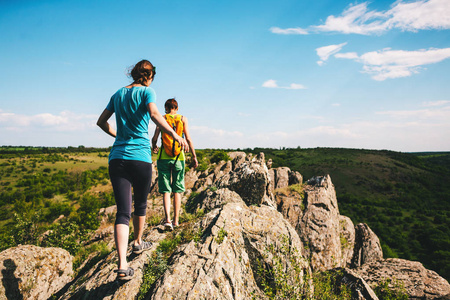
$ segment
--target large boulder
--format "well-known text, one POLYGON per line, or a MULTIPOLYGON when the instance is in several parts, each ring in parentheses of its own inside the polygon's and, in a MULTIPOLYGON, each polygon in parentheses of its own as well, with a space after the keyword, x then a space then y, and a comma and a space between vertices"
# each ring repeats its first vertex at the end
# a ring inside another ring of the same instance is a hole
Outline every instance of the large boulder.
POLYGON ((383 254, 381 246, 379 239, 375 233, 371 230, 367 224, 361 223, 355 227, 355 239, 354 252, 352 260, 352 267, 354 268, 370 262, 379 260, 383 259, 383 254))
POLYGON ((311 263, 311 268, 316 271, 321 271, 341 266, 341 255, 340 226, 339 213, 334 185, 332 184, 330 175, 314 177, 308 181, 308 185, 305 188, 304 210, 301 219, 296 228, 296 229, 307 249, 303 254, 310 259, 311 263))
POLYGON ((220 189, 216 190, 210 189, 206 189, 197 196, 189 200, 186 204, 186 210, 190 213, 194 213, 200 209, 206 212, 208 212, 216 208, 221 207, 228 203, 235 202, 241 202, 242 200, 240 196, 235 192, 231 191, 228 189, 220 189))
POLYGON ((139 293, 143 279, 143 273, 146 265, 150 261, 152 253, 154 252, 160 240, 164 239, 166 235, 162 225, 145 229, 143 239, 154 243, 153 247, 149 250, 145 251, 139 255, 136 255, 131 252, 131 244, 128 248, 127 258, 130 267, 134 268, 135 273, 131 280, 124 283, 116 281, 116 274, 113 270, 117 270, 117 251, 112 252, 89 269, 73 282, 64 288, 62 295, 58 295, 58 299, 81 299, 85 300, 110 299, 135 299, 139 293))
POLYGON ((72 280, 73 273, 72 264, 72 257, 67 250, 56 248, 44 248, 31 245, 21 245, 16 247, 10 248, 0 253, 0 276, 2 284, 0 286, 0 299, 47 299, 63 287, 72 280))
POLYGON ((354 270, 373 288, 390 279, 389 287, 394 289, 402 285, 410 299, 436 299, 441 298, 450 293, 450 285, 447 280, 441 277, 435 272, 427 269, 419 262, 410 261, 402 259, 390 258, 389 259, 374 261, 365 264, 354 270))
POLYGON ((340 231, 341 253, 341 261, 340 265, 343 267, 350 267, 354 252, 355 240, 355 228, 350 218, 345 216, 339 215, 340 231))
POLYGON ((264 288, 271 287, 276 292, 276 281, 268 274, 279 274, 278 280, 282 279, 294 290, 307 289, 304 279, 310 271, 307 262, 300 256, 303 246, 293 227, 287 222, 279 212, 267 206, 258 207, 254 206, 249 207, 242 201, 227 204, 210 212, 203 218, 199 227, 205 229, 201 241, 193 241, 181 247, 171 259, 171 263, 168 269, 156 283, 155 288, 149 293, 149 299, 266 299, 264 288))
POLYGON ((254 157, 250 160, 245 160, 245 156, 237 156, 233 161, 233 165, 238 158, 240 165, 235 166, 234 170, 220 177, 215 183, 216 186, 220 188, 227 188, 238 193, 247 205, 259 205, 266 201, 268 203, 268 189, 270 180, 267 167, 265 163, 264 154, 260 153, 258 156, 254 157))

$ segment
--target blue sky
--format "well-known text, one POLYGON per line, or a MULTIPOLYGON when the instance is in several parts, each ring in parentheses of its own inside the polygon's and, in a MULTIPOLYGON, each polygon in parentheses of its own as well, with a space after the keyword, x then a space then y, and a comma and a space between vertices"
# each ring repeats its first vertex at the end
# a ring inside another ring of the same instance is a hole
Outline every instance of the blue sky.
POLYGON ((351 2, 347 1, 31 1, 0 1, 0 145, 63 146, 86 146, 107 147, 114 141, 94 124, 113 93, 131 81, 126 76, 126 69, 141 59, 149 59, 157 68, 157 74, 152 87, 156 90, 158 107, 162 111, 165 100, 174 96, 179 101, 180 113, 189 117, 190 129, 196 148, 311 147, 338 147, 393 150, 398 151, 449 151, 450 144, 450 0, 351 2))

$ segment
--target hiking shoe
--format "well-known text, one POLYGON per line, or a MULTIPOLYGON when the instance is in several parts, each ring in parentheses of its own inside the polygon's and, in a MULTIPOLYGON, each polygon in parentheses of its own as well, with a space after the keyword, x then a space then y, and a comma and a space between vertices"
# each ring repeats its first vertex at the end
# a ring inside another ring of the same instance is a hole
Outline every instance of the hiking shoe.
POLYGON ((133 253, 135 254, 139 254, 143 252, 143 251, 148 249, 152 247, 153 244, 150 242, 143 241, 140 245, 133 245, 133 253))
POLYGON ((173 227, 172 223, 168 222, 167 221, 164 225, 164 229, 166 230, 173 231, 173 227))
POLYGON ((122 281, 126 281, 131 280, 134 274, 134 269, 130 267, 127 268, 129 269, 120 269, 113 271, 118 274, 117 275, 116 280, 122 281))

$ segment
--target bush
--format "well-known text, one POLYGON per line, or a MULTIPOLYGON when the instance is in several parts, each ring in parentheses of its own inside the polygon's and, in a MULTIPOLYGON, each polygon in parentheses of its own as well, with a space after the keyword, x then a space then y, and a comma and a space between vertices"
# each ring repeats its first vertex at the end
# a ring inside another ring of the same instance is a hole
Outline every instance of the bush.
POLYGON ((217 163, 221 161, 225 161, 225 162, 231 159, 227 152, 223 151, 224 150, 220 150, 216 152, 215 152, 211 158, 210 157, 210 162, 213 163, 217 163))

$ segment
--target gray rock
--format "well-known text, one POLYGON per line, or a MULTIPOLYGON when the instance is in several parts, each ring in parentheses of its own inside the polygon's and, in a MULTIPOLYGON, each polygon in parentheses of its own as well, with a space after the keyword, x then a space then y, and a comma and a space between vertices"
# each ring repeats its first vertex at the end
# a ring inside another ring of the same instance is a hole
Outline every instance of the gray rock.
POLYGON ((194 187, 195 183, 198 179, 198 175, 195 169, 193 168, 192 168, 187 172, 185 174, 185 188, 187 189, 191 189, 194 187))
POLYGON ((303 182, 303 176, 297 171, 290 171, 289 174, 289 185, 298 184, 302 184, 303 182))
POLYGON ((228 153, 228 154, 231 159, 232 164, 232 168, 233 170, 240 165, 245 161, 247 156, 245 152, 237 151, 233 152, 228 153))
POLYGON ((352 267, 354 268, 370 262, 379 260, 383 258, 383 254, 379 239, 374 232, 370 229, 368 225, 363 223, 359 223, 355 228, 355 241, 354 252, 352 260, 352 267))
POLYGON ((280 167, 275 169, 274 187, 275 189, 287 187, 289 184, 289 173, 292 171, 287 167, 280 167))
POLYGON ((226 204, 223 208, 211 211, 201 222, 200 227, 206 229, 201 242, 193 241, 181 247, 171 260, 171 264, 161 279, 157 281, 156 286, 148 299, 219 299, 262 299, 267 298, 263 292, 261 268, 271 270, 278 268, 287 274, 284 280, 291 284, 294 289, 302 289, 303 276, 310 272, 306 261, 299 256, 303 246, 293 227, 277 211, 265 206, 261 207, 253 206, 249 208, 242 202, 226 204), (300 284, 295 284, 293 261, 299 268, 300 284))
POLYGON ((335 190, 329 175, 316 177, 309 180, 308 184, 305 188, 305 199, 303 202, 305 205, 301 221, 297 225, 296 229, 302 240, 308 246, 308 250, 304 254, 311 259, 311 268, 315 271, 321 271, 341 266, 341 251, 340 232, 339 213, 335 190))
POLYGON ((336 268, 323 272, 332 278, 333 286, 334 289, 340 289, 344 287, 350 292, 349 299, 354 300, 380 300, 375 293, 369 285, 364 279, 351 269, 345 268, 336 268))
POLYGON ((410 299, 434 299, 445 296, 450 293, 450 285, 445 279, 441 277, 435 272, 427 269, 419 262, 410 261, 402 259, 390 258, 389 259, 374 261, 365 264, 354 270, 373 288, 387 279, 391 279, 390 287, 394 288, 395 283, 399 284, 403 286, 410 299))
POLYGON ((408 295, 410 299, 434 299, 445 296, 450 293, 450 285, 447 280, 441 277, 435 272, 427 269, 419 262, 396 258, 390 258, 382 260, 373 261, 363 265, 355 270, 373 288, 387 279, 391 280, 390 288, 395 288, 395 285, 402 285, 405 291, 408 295))
POLYGON ((0 253, 0 277, 2 284, 0 286, 0 299, 47 299, 72 280, 73 273, 72 266, 72 257, 67 250, 56 248, 43 248, 32 245, 19 245, 19 246, 7 249, 0 253))
POLYGON ((232 171, 218 179, 215 183, 218 188, 227 188, 238 193, 247 205, 261 205, 268 197, 267 191, 270 179, 269 180, 268 170, 266 166, 263 153, 254 158, 250 161, 246 160, 243 162, 232 171))
POLYGON ((208 189, 201 192, 198 196, 191 199, 186 203, 186 208, 187 212, 191 213, 195 213, 197 210, 201 209, 208 212, 216 208, 220 208, 226 204, 236 202, 243 203, 243 201, 239 195, 235 192, 223 188, 215 191, 208 189))
POLYGON ((116 273, 113 271, 117 269, 117 251, 114 251, 96 264, 84 274, 68 286, 66 292, 58 299, 81 299, 85 300, 110 299, 133 299, 138 295, 143 279, 143 271, 145 266, 150 260, 152 254, 155 250, 160 240, 164 239, 166 235, 162 225, 145 229, 143 239, 154 243, 153 247, 149 250, 145 251, 139 255, 135 255, 131 253, 131 244, 129 245, 127 254, 129 266, 135 269, 135 273, 133 278, 125 283, 120 283, 116 281, 116 273))
POLYGON ((354 251, 355 239, 355 228, 351 219, 345 216, 339 215, 340 232, 341 252, 341 261, 340 265, 343 267, 350 267, 354 251))

